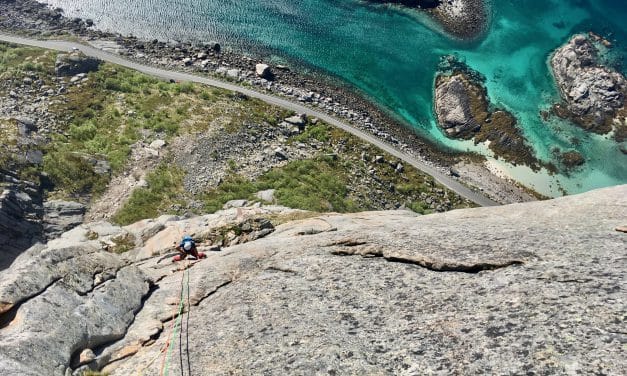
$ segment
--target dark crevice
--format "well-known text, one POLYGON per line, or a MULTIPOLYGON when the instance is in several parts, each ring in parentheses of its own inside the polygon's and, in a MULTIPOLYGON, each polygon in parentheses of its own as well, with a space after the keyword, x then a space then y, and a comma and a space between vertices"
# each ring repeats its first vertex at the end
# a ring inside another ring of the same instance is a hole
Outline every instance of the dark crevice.
POLYGON ((194 304, 191 305, 196 306, 200 305, 201 302, 218 292, 222 288, 227 286, 233 282, 232 280, 229 280, 217 286, 214 290, 207 294, 199 300, 194 304))
POLYGON ((20 307, 27 302, 41 295, 54 285, 66 276, 62 276, 52 280, 49 284, 45 286, 37 293, 19 300, 15 303, 14 303, 12 307, 6 311, 0 314, 0 330, 8 326, 15 318, 20 307))
POLYGON ((365 241, 362 241, 350 239, 346 239, 348 240, 342 240, 335 242, 330 245, 335 246, 353 247, 369 244, 365 241))
POLYGON ((298 236, 302 236, 315 235, 326 232, 332 232, 337 231, 337 228, 333 227, 329 229, 323 230, 311 228, 306 230, 300 231, 295 234, 298 236))
POLYGON ((446 263, 433 262, 425 260, 416 260, 398 257, 384 257, 387 261, 391 262, 417 265, 432 271, 439 272, 460 272, 464 273, 475 274, 483 271, 487 271, 499 269, 515 265, 520 265, 524 262, 516 260, 508 261, 501 263, 477 263, 468 265, 453 263, 452 264, 446 263))
POLYGON ((276 266, 270 266, 264 269, 267 271, 275 271, 280 272, 293 274, 297 274, 297 272, 293 270, 288 268, 284 268, 276 266))
POLYGON ((516 265, 522 265, 523 261, 515 260, 507 261, 500 263, 490 263, 488 262, 469 264, 438 262, 422 259, 408 258, 396 256, 387 256, 381 251, 374 251, 362 254, 357 253, 345 250, 339 250, 331 252, 331 253, 338 256, 354 256, 359 255, 365 258, 374 258, 372 257, 383 258, 389 262, 406 264, 418 266, 436 272, 456 272, 474 274, 484 271, 494 270, 516 265))

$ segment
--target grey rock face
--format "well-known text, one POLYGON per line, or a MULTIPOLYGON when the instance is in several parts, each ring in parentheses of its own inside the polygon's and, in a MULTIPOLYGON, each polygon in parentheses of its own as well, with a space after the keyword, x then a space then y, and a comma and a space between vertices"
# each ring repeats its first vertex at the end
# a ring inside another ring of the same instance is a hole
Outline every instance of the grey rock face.
MULTIPOLYGON (((594 130, 603 126, 616 115, 617 111, 625 106, 627 87, 627 82, 623 75, 607 67, 602 66, 599 57, 599 51, 589 39, 582 35, 575 35, 570 41, 555 52, 551 59, 551 66, 562 97, 566 103, 569 111, 577 118, 581 118, 580 122, 584 122, 586 127, 594 130)), ((603 128, 608 132, 611 128, 603 128)))
POLYGON ((470 104, 470 96, 462 75, 455 75, 439 82, 435 90, 435 110, 440 126, 445 129, 446 133, 452 137, 460 133, 474 128, 479 126, 472 116, 470 104))
MULTIPOLYGON (((627 366, 623 322, 626 298, 624 283, 626 235, 613 229, 627 217, 627 207, 622 199, 627 193, 627 185, 552 201, 458 211, 421 217, 405 211, 329 215, 287 223, 265 238, 233 247, 189 266, 190 290, 189 327, 183 325, 183 365, 189 357, 194 375, 315 374, 353 375, 358 374, 552 374, 587 373, 623 374, 627 366), (189 354, 184 344, 189 335, 189 354)), ((114 375, 127 375, 144 368, 146 375, 157 375, 160 365, 150 363, 163 349, 170 331, 165 323, 179 298, 183 265, 178 271, 163 278, 129 331, 129 336, 109 348, 113 356, 98 365, 132 354, 103 368, 114 375)), ((175 360, 170 367, 173 374, 179 374, 179 364, 175 360)), ((178 359, 178 341, 174 342, 173 359, 178 359)))
POLYGON ((86 206, 80 203, 57 200, 44 202, 44 231, 48 239, 59 237, 63 233, 79 225, 83 222, 83 218, 86 211, 86 206))
POLYGON ((172 217, 143 221, 123 229, 104 223, 80 226, 45 246, 35 247, 24 254, 9 269, 0 273, 0 301, 4 303, 0 321, 0 374, 63 374, 72 363, 76 371, 87 348, 94 351, 87 366, 117 375, 158 375, 183 289, 189 280, 189 304, 185 293, 180 341, 172 338, 170 374, 180 374, 179 352, 196 375, 321 374, 351 375, 360 374, 624 374, 627 368, 624 327, 627 296, 624 287, 626 233, 617 231, 627 218, 627 185, 549 201, 456 211, 420 217, 408 211, 371 212, 313 217, 276 207, 231 209, 211 215, 182 220, 172 217), (172 263, 167 250, 184 232, 204 240, 236 225, 242 232, 268 230, 272 233, 227 248, 200 261, 172 263), (102 251, 103 245, 124 235, 137 239, 138 248, 121 257, 102 251), (274 226, 265 217, 280 214, 305 218, 274 226), (155 284, 148 295, 148 278, 155 284))
POLYGON ((14 175, 0 171, 0 270, 8 266, 21 253, 43 237, 41 224, 42 208, 41 196, 37 186, 32 183, 20 180, 14 175))
POLYGON ((24 253, 7 269, 0 273, 0 373, 4 375, 64 375, 72 362, 79 363, 83 351, 123 337, 136 312, 140 309, 143 296, 149 292, 149 285, 144 274, 135 266, 127 266, 118 255, 103 251, 99 242, 86 240, 84 228, 45 245, 35 246, 24 253))
POLYGON ((74 51, 68 54, 59 54, 55 63, 55 72, 57 76, 74 76, 80 74, 91 72, 97 70, 101 62, 100 60, 85 55, 79 51, 74 51))

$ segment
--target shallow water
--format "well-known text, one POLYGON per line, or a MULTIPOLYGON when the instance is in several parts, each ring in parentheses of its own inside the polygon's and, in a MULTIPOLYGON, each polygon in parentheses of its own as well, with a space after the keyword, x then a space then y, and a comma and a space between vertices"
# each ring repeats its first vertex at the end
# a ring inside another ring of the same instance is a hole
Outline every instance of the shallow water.
POLYGON ((64 8, 69 15, 92 18, 100 28, 148 38, 209 41, 215 40, 245 51, 261 47, 275 52, 278 57, 301 61, 344 80, 412 127, 418 134, 444 146, 459 150, 486 150, 471 143, 446 139, 435 123, 432 105, 434 78, 441 56, 455 54, 484 75, 489 95, 494 104, 512 111, 540 159, 551 161, 554 157, 550 151, 556 146, 564 150, 577 150, 586 156, 586 164, 580 171, 567 175, 536 174, 527 169, 502 163, 495 164, 504 172, 547 195, 559 195, 563 190, 572 193, 627 182, 627 157, 621 153, 616 143, 605 137, 589 134, 566 122, 553 119, 546 123, 539 116, 540 110, 547 108, 559 98, 547 65, 549 54, 576 32, 596 31, 617 43, 611 54, 620 58, 627 52, 627 2, 610 1, 560 0, 495 1, 491 25, 485 36, 477 41, 469 43, 450 38, 421 21, 423 17, 392 6, 371 5, 355 0, 253 0, 245 2, 232 0, 63 0, 49 0, 50 4, 64 8), (573 136, 581 141, 573 146, 573 136))

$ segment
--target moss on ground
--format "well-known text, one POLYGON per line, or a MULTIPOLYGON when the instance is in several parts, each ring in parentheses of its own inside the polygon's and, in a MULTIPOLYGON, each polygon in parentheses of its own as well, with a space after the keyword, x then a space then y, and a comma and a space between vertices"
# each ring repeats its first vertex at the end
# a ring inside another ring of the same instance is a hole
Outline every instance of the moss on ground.
POLYGON ((247 199, 253 201, 260 201, 253 195, 258 191, 270 189, 276 189, 275 198, 278 204, 289 207, 317 212, 339 212, 358 211, 358 207, 347 195, 347 172, 342 165, 330 158, 321 157, 313 159, 291 161, 287 165, 272 169, 253 181, 233 173, 216 188, 201 195, 201 199, 204 205, 203 212, 214 212, 221 209, 226 202, 236 199, 247 199))
POLYGON ((293 208, 319 212, 353 212, 365 210, 380 209, 372 199, 373 195, 392 201, 399 201, 416 212, 426 214, 433 212, 431 205, 422 198, 424 193, 430 195, 439 190, 453 201, 457 200, 454 207, 467 207, 471 205, 435 182, 433 178, 420 172, 413 168, 404 168, 402 172, 397 171, 399 161, 393 157, 341 130, 323 123, 309 125, 303 133, 292 137, 290 142, 309 142, 313 140, 324 142, 326 147, 313 159, 291 161, 284 166, 274 168, 254 180, 238 175, 235 168, 231 167, 232 172, 219 186, 204 193, 200 198, 204 205, 202 212, 214 212, 221 209, 226 202, 237 199, 246 199, 250 201, 260 201, 254 195, 258 190, 275 189, 275 199, 277 204, 293 208), (374 174, 378 183, 377 187, 360 184, 359 178, 368 174, 374 174), (362 159, 362 152, 368 159, 378 155, 383 156, 385 163, 365 163, 362 159), (336 153, 336 148, 342 152, 336 153))
POLYGON ((50 82, 50 75, 54 73, 54 62, 56 58, 56 54, 52 51, 47 51, 31 47, 20 47, 4 43, 0 43, 0 79, 4 80, 17 77, 21 77, 28 73, 40 73, 48 78, 43 81, 50 82))

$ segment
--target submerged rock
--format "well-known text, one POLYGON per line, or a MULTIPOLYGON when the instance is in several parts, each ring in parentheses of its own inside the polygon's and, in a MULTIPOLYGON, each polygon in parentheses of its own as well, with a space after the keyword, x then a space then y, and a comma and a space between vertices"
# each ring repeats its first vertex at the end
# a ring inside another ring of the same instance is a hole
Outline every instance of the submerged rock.
POLYGON ((582 165, 585 164, 585 158, 579 152, 575 151, 569 151, 561 154, 560 157, 561 161, 567 168, 571 169, 582 165))
POLYGON ((556 50, 550 61, 554 77, 566 106, 556 107, 557 114, 571 119, 577 124, 589 131, 602 134, 608 133, 613 129, 617 130, 617 134, 624 133, 627 126, 627 111, 625 107, 627 103, 627 81, 622 74, 602 64, 600 53, 598 45, 583 35, 575 35, 563 46, 556 50))

